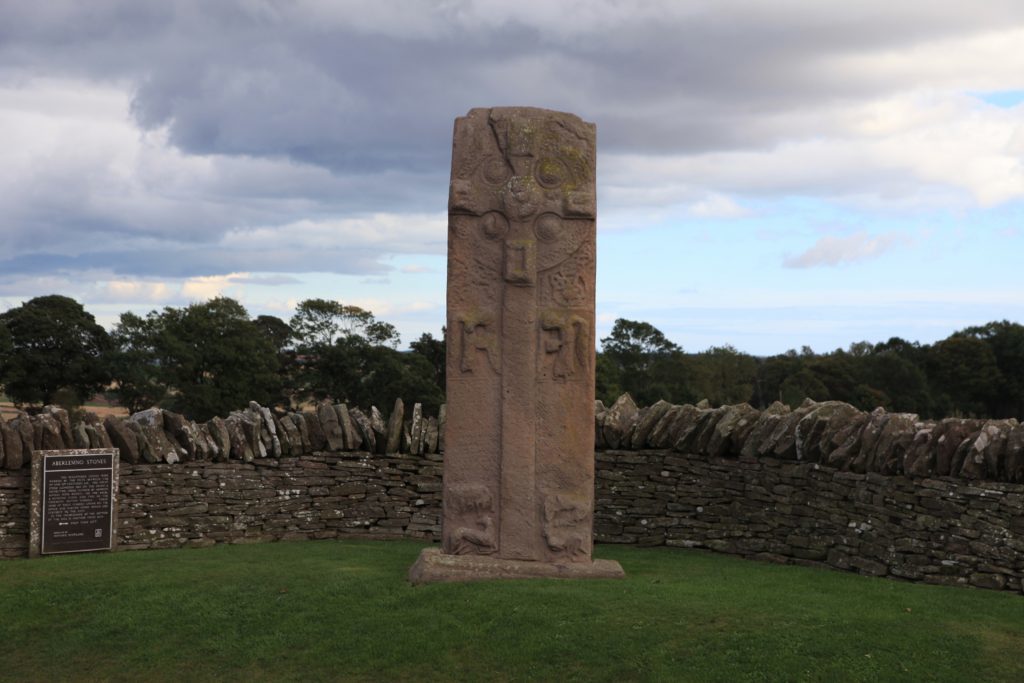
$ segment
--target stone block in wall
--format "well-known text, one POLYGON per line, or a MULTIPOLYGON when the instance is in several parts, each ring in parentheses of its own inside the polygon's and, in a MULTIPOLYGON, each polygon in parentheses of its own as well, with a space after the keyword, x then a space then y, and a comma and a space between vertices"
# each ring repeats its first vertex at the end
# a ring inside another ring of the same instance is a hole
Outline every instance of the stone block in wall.
POLYGON ((1004 464, 1006 481, 1018 483, 1024 483, 1024 425, 1018 425, 1012 430, 1007 439, 1006 451, 1004 464))
POLYGON ((292 421, 299 433, 301 444, 302 452, 307 453, 312 452, 312 448, 309 431, 305 420, 301 412, 294 412, 289 414, 292 421))
POLYGON ((317 415, 328 449, 332 451, 341 451, 345 449, 345 437, 334 406, 330 401, 324 400, 317 404, 316 409, 317 415))
POLYGON ((83 416, 83 420, 87 426, 94 428, 91 430, 87 429, 90 436, 90 448, 111 448, 113 447, 105 428, 104 421, 97 415, 91 412, 85 412, 83 416))
POLYGON ((603 433, 604 441, 610 449, 618 449, 625 441, 628 446, 630 430, 639 418, 639 409, 629 393, 623 393, 604 414, 603 425, 603 433))
POLYGON ((369 419, 358 407, 349 408, 349 412, 358 430, 361 437, 361 444, 363 449, 371 453, 376 452, 376 436, 369 419))
POLYGON ((76 449, 88 449, 90 445, 89 435, 84 422, 77 422, 72 429, 72 447, 76 449))
POLYGON ((58 423, 60 431, 60 438, 65 445, 70 448, 73 443, 73 436, 71 430, 71 425, 68 412, 63 408, 53 405, 48 405, 44 407, 44 414, 48 415, 58 423))
POLYGON ((818 402, 797 424, 795 429, 796 455, 797 460, 812 462, 824 462, 833 449, 842 443, 838 435, 842 434, 865 413, 850 405, 839 401, 818 402), (834 434, 837 438, 833 439, 834 434))
POLYGON ((251 441, 255 456, 259 459, 271 457, 273 453, 273 441, 267 426, 262 407, 256 401, 250 401, 246 409, 238 412, 242 419, 243 431, 251 441))
POLYGON ((13 470, 21 469, 22 465, 30 460, 23 458, 23 445, 21 437, 16 428, 6 422, 0 416, 0 439, 3 443, 4 457, 4 461, 3 465, 6 469, 13 470))
POLYGON ((42 413, 32 418, 34 433, 33 443, 36 450, 60 450, 68 447, 72 444, 65 444, 62 435, 60 423, 49 414, 42 413))
POLYGON ((309 448, 311 452, 316 452, 323 451, 327 446, 327 440, 318 416, 314 413, 305 411, 300 414, 305 424, 309 442, 309 448))
POLYGON ((219 462, 228 461, 231 457, 232 443, 228 428, 225 421, 219 417, 214 417, 208 421, 205 425, 211 440, 217 449, 216 454, 213 459, 219 462))
POLYGON ((105 428, 101 425, 85 424, 84 428, 89 440, 89 448, 98 449, 108 449, 113 447, 105 428))
POLYGON ((230 445, 229 453, 231 459, 247 462, 252 462, 255 458, 251 443, 247 438, 242 426, 243 420, 239 414, 232 414, 223 420, 223 425, 227 432, 230 445))
POLYGON ((649 437, 656 426, 672 406, 668 401, 660 400, 644 410, 643 410, 637 421, 635 429, 633 431, 628 447, 637 450, 647 447, 649 437))
POLYGON ((960 477, 972 479, 985 479, 998 480, 1007 478, 1006 463, 1007 450, 1009 439, 1013 431, 1019 425, 1015 419, 1009 420, 991 420, 986 423, 971 446, 960 472, 960 477))
POLYGON ((165 432, 165 428, 163 411, 158 408, 151 408, 131 415, 128 419, 130 425, 134 424, 143 435, 149 450, 149 458, 143 457, 152 462, 165 462, 172 464, 180 461, 187 455, 181 446, 172 442, 165 432))
POLYGON ((721 417, 715 424, 704 451, 708 455, 714 457, 723 457, 729 455, 739 456, 747 439, 759 420, 760 412, 748 404, 744 403, 725 407, 721 417))
POLYGON ((374 436, 374 440, 376 447, 374 452, 379 453, 383 453, 386 447, 387 439, 387 428, 386 423, 379 409, 375 406, 371 406, 369 412, 368 417, 374 436))
POLYGON ((141 459, 141 453, 137 433, 129 427, 127 421, 111 415, 105 418, 103 425, 113 447, 119 448, 120 460, 131 463, 138 463, 141 459))
POLYGON ((212 459, 211 443, 201 431, 197 424, 181 415, 164 410, 164 417, 165 431, 184 449, 186 454, 183 460, 188 461, 194 460, 205 461, 212 459))
POLYGON ((891 413, 887 422, 881 433, 873 455, 868 464, 869 471, 890 475, 901 474, 901 468, 905 455, 921 425, 918 415, 906 413, 891 413))
POLYGON ((698 454, 703 452, 699 447, 702 436, 709 425, 713 429, 714 423, 721 416, 721 412, 717 412, 710 408, 699 408, 694 406, 692 411, 685 411, 682 416, 684 419, 679 420, 681 427, 678 431, 678 435, 672 447, 675 451, 698 454))
POLYGON ((247 454, 251 452, 253 460, 266 458, 268 454, 265 443, 262 437, 262 416, 249 411, 240 411, 232 415, 237 417, 237 424, 243 436, 248 448, 247 454))
POLYGON ((447 422, 447 409, 446 404, 441 404, 438 413, 438 439, 437 452, 440 453, 445 450, 445 437, 447 422))
POLYGON ((294 457, 300 456, 306 452, 303 443, 300 430, 296 423, 294 415, 288 413, 277 416, 277 423, 280 427, 280 436, 282 443, 282 448, 284 448, 284 443, 288 443, 288 448, 291 456, 294 457))
POLYGON ((252 401, 250 407, 255 406, 262 418, 262 436, 269 440, 268 451, 268 456, 275 458, 280 458, 283 454, 283 447, 281 443, 281 436, 278 431, 277 426, 277 422, 273 413, 268 407, 261 406, 252 401))
POLYGON ((385 454, 391 454, 399 452, 402 439, 402 431, 404 420, 404 403, 400 397, 395 400, 392 412, 386 424, 386 435, 385 454))
POLYGON ((781 420, 791 412, 790 407, 776 400, 759 415, 758 419, 747 438, 740 453, 740 457, 751 458, 761 455, 760 447, 769 442, 771 436, 781 420))
POLYGON ((422 439, 423 423, 422 404, 418 403, 414 403, 409 428, 409 445, 408 452, 412 454, 419 455, 422 451, 422 439))
POLYGON ((361 446, 362 438, 352 419, 347 405, 342 403, 334 406, 334 407, 343 436, 344 446, 343 450, 350 451, 358 450, 361 446))
POLYGON ((797 426, 804 417, 814 410, 816 403, 808 399, 799 407, 783 417, 777 424, 770 437, 759 450, 759 455, 776 458, 782 460, 796 460, 797 456, 796 431, 797 426))
POLYGON ((687 413, 696 413, 696 409, 689 405, 682 406, 672 405, 665 413, 652 430, 648 440, 648 446, 658 449, 669 448, 675 443, 682 428, 694 416, 688 416, 687 413))
POLYGON ((607 444, 605 441, 603 432, 605 417, 607 413, 607 409, 601 400, 595 400, 595 450, 603 450, 607 448, 607 444))
POLYGON ((423 453, 437 453, 439 432, 437 419, 433 417, 428 417, 423 432, 423 453))

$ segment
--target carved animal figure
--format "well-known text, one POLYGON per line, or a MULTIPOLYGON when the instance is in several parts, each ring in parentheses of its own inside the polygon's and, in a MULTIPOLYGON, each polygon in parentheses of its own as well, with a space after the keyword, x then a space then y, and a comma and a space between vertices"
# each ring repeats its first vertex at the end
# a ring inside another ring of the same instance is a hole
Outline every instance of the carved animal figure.
POLYGON ((586 561, 589 556, 586 536, 589 532, 584 523, 589 517, 589 511, 583 500, 575 496, 560 493, 547 495, 544 502, 544 536, 550 550, 574 561, 586 561))

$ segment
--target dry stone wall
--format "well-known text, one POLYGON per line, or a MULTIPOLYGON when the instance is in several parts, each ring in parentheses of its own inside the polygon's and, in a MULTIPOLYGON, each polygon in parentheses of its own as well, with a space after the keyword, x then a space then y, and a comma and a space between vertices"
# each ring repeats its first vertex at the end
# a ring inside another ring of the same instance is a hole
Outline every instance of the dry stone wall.
MULTIPOLYGON (((1021 426, 1012 421, 946 420, 926 423, 911 416, 861 412, 841 403, 807 403, 794 411, 777 405, 762 412, 746 406, 674 406, 663 402, 640 410, 625 396, 609 408, 597 405, 595 534, 598 542, 697 547, 771 561, 815 565, 911 580, 1020 591, 1024 574, 1024 486, 1020 472, 1021 426)), ((424 418, 421 410, 397 405, 388 419, 379 411, 323 403, 312 412, 280 414, 253 404, 245 411, 197 425, 166 411, 146 411, 127 419, 102 421, 88 416, 74 423, 55 407, 33 417, 24 415, 0 425, 6 456, 0 475, 0 557, 27 555, 29 482, 28 457, 32 449, 115 445, 122 449, 119 545, 122 549, 172 547, 365 535, 440 539, 443 419, 424 418)))

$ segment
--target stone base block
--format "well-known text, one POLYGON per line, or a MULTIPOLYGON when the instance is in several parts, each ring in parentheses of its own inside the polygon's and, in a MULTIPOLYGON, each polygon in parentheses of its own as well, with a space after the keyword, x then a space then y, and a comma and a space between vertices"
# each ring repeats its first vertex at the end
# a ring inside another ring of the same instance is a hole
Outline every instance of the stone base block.
POLYGON ((625 573, 618 562, 609 560, 595 560, 591 562, 557 563, 512 560, 476 555, 451 555, 442 553, 440 548, 425 548, 409 571, 408 578, 413 585, 429 583, 532 578, 592 579, 605 578, 625 578, 625 573))

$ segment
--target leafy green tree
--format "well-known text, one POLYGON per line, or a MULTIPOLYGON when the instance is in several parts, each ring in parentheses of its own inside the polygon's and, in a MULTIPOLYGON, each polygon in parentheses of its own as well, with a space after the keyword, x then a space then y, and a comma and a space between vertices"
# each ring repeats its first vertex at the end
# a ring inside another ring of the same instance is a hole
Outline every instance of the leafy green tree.
POLYGON ((1004 320, 976 327, 969 327, 956 335, 974 338, 985 342, 992 351, 1000 377, 999 386, 993 387, 986 402, 989 415, 998 418, 1014 417, 1024 421, 1024 325, 1004 320))
POLYGON ((932 346, 929 351, 927 364, 928 374, 932 386, 933 396, 938 411, 946 415, 957 414, 972 416, 985 416, 994 391, 1000 386, 1003 378, 999 370, 994 352, 987 342, 972 336, 960 336, 954 335, 932 346))
POLYGON ((133 413, 161 404, 169 390, 162 362, 166 357, 162 355, 163 345, 163 317, 154 310, 144 318, 129 311, 122 314, 111 335, 113 349, 108 355, 111 373, 116 380, 116 393, 121 404, 133 413))
POLYGON ((152 311, 145 319, 126 313, 115 331, 120 359, 118 363, 120 392, 125 403, 143 405, 152 401, 198 420, 205 420, 245 406, 251 399, 266 405, 272 403, 280 396, 279 360, 273 343, 249 317, 244 307, 232 298, 220 297, 181 308, 168 307, 161 312, 152 311))
POLYGON ((757 374, 757 363, 753 357, 739 352, 731 345, 717 347, 712 347, 690 359, 694 369, 694 382, 696 394, 708 399, 712 405, 723 405, 750 402, 754 397, 757 374))
MULTIPOLYGON (((681 348, 666 338, 662 332, 649 323, 622 319, 617 319, 610 334, 601 340, 603 360, 598 362, 598 370, 602 375, 598 381, 606 387, 614 387, 630 393, 638 403, 649 405, 661 399, 679 402, 693 400, 693 393, 689 385, 685 358, 681 348)), ((602 400, 611 401, 616 397, 598 395, 602 400)))
POLYGON ((386 346, 374 344, 359 335, 340 337, 332 346, 321 349, 317 364, 315 397, 327 396, 359 405, 376 405, 387 409, 398 396, 410 403, 421 402, 426 410, 435 412, 444 401, 444 392, 435 380, 435 369, 425 357, 417 353, 403 353, 386 346))
POLYGON ((294 334, 292 328, 284 321, 276 316, 266 315, 259 315, 253 321, 254 325, 261 334, 266 337, 279 353, 283 353, 288 347, 293 338, 294 334))
POLYGON ((783 402, 793 408, 798 407, 807 397, 817 401, 824 401, 830 398, 827 386, 808 368, 804 367, 784 380, 780 387, 780 394, 783 402))
MULTIPOLYGON (((874 403, 892 411, 917 413, 921 415, 929 415, 931 410, 930 390, 924 370, 894 348, 880 352, 876 351, 866 358, 863 375, 867 385, 873 390, 879 392, 888 400, 884 403, 874 403)), ((869 410, 875 407, 859 403, 854 403, 860 408, 869 410)))
POLYGON ((60 295, 50 295, 35 298, 0 315, 0 380, 8 396, 17 403, 44 404, 53 402, 58 395, 69 397, 71 402, 81 404, 106 387, 110 380, 105 355, 111 346, 108 334, 76 300, 60 295))
POLYGON ((763 409, 775 401, 785 402, 783 397, 782 386, 788 377, 802 370, 804 359, 791 349, 785 353, 757 360, 757 369, 755 381, 755 399, 758 407, 763 409))
POLYGON ((433 370, 433 377, 437 386, 443 389, 446 385, 446 345, 445 340, 446 330, 442 327, 441 338, 437 340, 428 332, 422 334, 419 339, 409 343, 413 352, 422 356, 430 363, 433 370))
POLYGON ((291 319, 290 324, 299 347, 306 352, 314 349, 330 347, 340 337, 357 336, 365 338, 376 344, 385 344, 396 348, 400 342, 400 338, 394 325, 376 320, 371 312, 356 306, 343 304, 337 301, 315 298, 302 301, 296 306, 296 312, 291 319))

